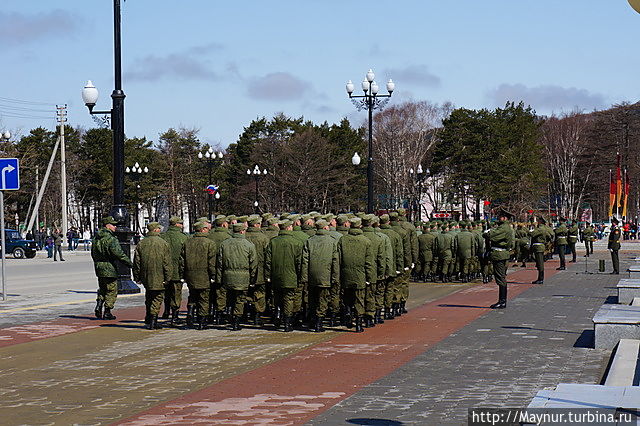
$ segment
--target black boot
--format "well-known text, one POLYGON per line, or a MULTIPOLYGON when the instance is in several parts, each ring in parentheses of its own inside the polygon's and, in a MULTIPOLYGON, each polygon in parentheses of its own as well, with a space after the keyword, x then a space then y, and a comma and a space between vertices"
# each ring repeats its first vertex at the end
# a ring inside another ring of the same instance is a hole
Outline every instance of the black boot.
POLYGON ((339 324, 337 322, 336 314, 332 312, 329 316, 329 326, 331 327, 333 327, 339 324))
POLYGON ((111 314, 111 309, 105 307, 104 310, 103 319, 106 320, 115 320, 116 318, 117 317, 111 314))
POLYGON ((367 328, 373 327, 373 321, 371 316, 367 315, 365 315, 363 319, 364 321, 364 327, 367 328))
POLYGON ((241 318, 240 316, 239 316, 234 315, 231 319, 231 330, 233 331, 237 331, 241 330, 241 324, 240 326, 241 318))
POLYGON ((403 314, 408 312, 406 308, 406 301, 402 301, 404 302, 401 302, 401 310, 403 314))
POLYGON ((283 330, 285 332, 291 332, 293 329, 291 322, 291 318, 287 316, 284 316, 283 319, 283 325, 284 323, 283 330))
POLYGON ((358 333, 363 332, 364 330, 362 325, 362 321, 361 317, 356 315, 355 318, 355 332, 358 333))
POLYGON ((195 315, 194 316, 194 323, 197 323, 196 328, 199 330, 204 330, 206 329, 207 319, 207 315, 201 315, 197 314, 195 315))
POLYGON ((94 312, 96 318, 98 319, 102 319, 103 317, 103 313, 102 313, 104 302, 105 301, 99 300, 101 301, 97 301, 97 302, 94 312))
POLYGON ((169 319, 170 317, 170 307, 165 304, 164 312, 160 318, 163 319, 169 319))
POLYGON ((317 332, 323 332, 325 331, 323 325, 323 318, 319 316, 315 318, 315 326, 314 331, 317 332))
POLYGON ((351 314, 351 310, 350 307, 347 307, 346 309, 344 322, 346 327, 348 328, 352 328, 353 326, 353 322, 351 314))
MULTIPOLYGON (((152 315, 148 314, 145 317, 145 328, 148 330, 153 330, 154 328, 154 318, 152 315)), ((157 322, 157 315, 155 318, 155 322, 157 322)))
POLYGON ((538 276, 537 280, 533 281, 532 284, 543 284, 544 278, 544 271, 538 271, 538 276))
POLYGON ((377 324, 383 324, 384 322, 384 320, 382 316, 382 311, 381 309, 377 309, 376 312, 376 316, 375 320, 377 324))
POLYGON ((195 306, 193 305, 187 305, 186 325, 189 328, 193 328, 194 324, 194 316, 195 306))
POLYGON ((490 306, 491 309, 506 309, 507 290, 505 286, 499 286, 499 295, 498 302, 490 306))
POLYGON ((396 317, 394 315, 393 308, 391 307, 385 307, 385 316, 384 316, 386 320, 392 320, 396 317))
POLYGON ((180 323, 181 322, 179 318, 179 310, 177 309, 172 309, 170 321, 170 326, 174 326, 180 323))
POLYGON ((263 325, 261 313, 257 312, 255 312, 253 320, 253 325, 257 326, 261 326, 263 325))
POLYGON ((148 312, 145 316, 144 322, 147 327, 151 322, 152 317, 148 312))

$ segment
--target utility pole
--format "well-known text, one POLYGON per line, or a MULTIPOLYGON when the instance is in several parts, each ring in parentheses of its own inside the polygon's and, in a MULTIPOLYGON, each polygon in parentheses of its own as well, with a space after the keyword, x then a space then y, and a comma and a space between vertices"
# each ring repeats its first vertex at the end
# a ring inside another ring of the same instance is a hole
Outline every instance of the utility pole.
MULTIPOLYGON (((38 231, 40 230, 39 211, 39 205, 36 204, 35 209, 35 215, 36 219, 35 230, 38 231)), ((39 191, 39 185, 40 187, 39 178, 39 167, 40 166, 36 165, 36 198, 39 191)))
POLYGON ((66 121, 67 105, 62 106, 56 106, 57 112, 57 121, 59 125, 60 133, 61 164, 61 199, 62 221, 62 230, 63 238, 66 238, 68 229, 67 206, 67 193, 66 170, 66 161, 64 133, 64 129, 66 121))

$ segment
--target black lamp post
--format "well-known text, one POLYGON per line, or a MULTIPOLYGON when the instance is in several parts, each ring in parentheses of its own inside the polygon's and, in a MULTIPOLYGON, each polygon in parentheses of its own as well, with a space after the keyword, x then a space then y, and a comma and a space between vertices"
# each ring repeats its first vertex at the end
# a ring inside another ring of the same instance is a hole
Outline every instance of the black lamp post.
MULTIPOLYGON (((415 221, 421 219, 421 206, 422 184, 425 178, 425 174, 424 173, 421 165, 419 164, 416 170, 412 168, 409 171, 412 178, 414 184, 414 188, 418 187, 417 188, 417 192, 415 198, 413 202, 412 211, 412 219, 415 221)), ((428 168, 427 173, 428 175, 428 168)))
POLYGON ((367 194, 367 213, 373 213, 373 201, 374 197, 373 184, 374 175, 373 152, 372 133, 373 111, 376 109, 381 109, 385 106, 389 99, 379 99, 382 98, 390 98, 395 88, 395 84, 391 79, 386 84, 388 95, 378 95, 379 86, 375 81, 375 73, 370 69, 362 83, 362 89, 365 95, 355 96, 353 94, 355 87, 350 79, 346 85, 346 90, 353 103, 359 111, 366 109, 368 110, 368 153, 367 176, 368 193, 367 194))
POLYGON ((254 206, 255 213, 259 213, 259 189, 258 184, 259 178, 263 177, 267 175, 267 171, 265 168, 261 173, 259 166, 255 165, 253 172, 251 169, 247 169, 247 175, 254 177, 255 181, 255 200, 253 204, 254 206))
POLYGON ((149 171, 148 167, 141 167, 137 161, 132 168, 126 166, 125 173, 131 176, 136 185, 135 200, 135 220, 133 232, 140 233, 139 218, 139 207, 140 199, 139 194, 140 186, 139 181, 143 174, 144 173, 148 173, 149 171))
MULTIPOLYGON (((221 152, 217 153, 213 151, 213 150, 210 146, 203 155, 202 151, 198 153, 198 158, 201 159, 205 158, 207 163, 208 177, 208 181, 207 185, 211 185, 212 175, 212 170, 216 159, 222 160, 225 155, 221 152)), ((213 221, 212 212, 212 193, 208 192, 208 199, 207 197, 208 205, 208 216, 209 220, 213 221)))
MULTIPOLYGON (((131 256, 130 241, 129 215, 124 202, 124 174, 125 170, 124 163, 124 103, 125 95, 122 89, 121 54, 121 27, 120 0, 114 0, 114 89, 111 95, 112 101, 112 109, 107 111, 94 111, 93 109, 98 99, 99 94, 92 82, 88 81, 82 92, 83 101, 89 110, 90 114, 100 114, 109 115, 111 119, 111 127, 113 135, 113 205, 111 211, 111 215, 118 223, 116 234, 123 250, 127 255, 131 256)), ((118 294, 139 293, 140 289, 131 279, 131 269, 126 265, 118 262, 118 294)))

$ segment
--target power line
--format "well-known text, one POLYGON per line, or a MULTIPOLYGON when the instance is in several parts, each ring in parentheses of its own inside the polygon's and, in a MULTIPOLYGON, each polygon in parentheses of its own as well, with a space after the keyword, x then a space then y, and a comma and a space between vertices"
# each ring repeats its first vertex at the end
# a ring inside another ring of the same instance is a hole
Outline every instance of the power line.
POLYGON ((57 104, 52 103, 36 101, 31 101, 16 99, 10 98, 0 97, 0 101, 12 102, 13 103, 23 104, 40 105, 54 106, 57 104))
POLYGON ((26 108, 20 107, 8 106, 0 104, 0 110, 4 110, 2 109, 13 111, 18 111, 39 112, 52 112, 52 111, 48 109, 46 110, 42 109, 26 108))

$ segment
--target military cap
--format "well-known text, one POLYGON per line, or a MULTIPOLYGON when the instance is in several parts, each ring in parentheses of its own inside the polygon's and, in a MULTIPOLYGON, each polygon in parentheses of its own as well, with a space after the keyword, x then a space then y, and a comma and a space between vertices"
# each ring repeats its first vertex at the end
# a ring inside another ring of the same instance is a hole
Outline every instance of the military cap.
POLYGON ((389 222, 390 220, 390 216, 388 214, 384 214, 379 217, 379 219, 381 224, 385 224, 389 222))
POLYGON ((315 224, 315 226, 317 229, 321 229, 325 227, 329 226, 329 224, 326 220, 322 219, 318 219, 315 224))
POLYGON ((172 216, 169 220, 169 224, 171 225, 175 225, 179 223, 183 223, 183 219, 177 216, 172 216))
POLYGON ((389 216, 391 221, 397 221, 399 217, 399 215, 397 211, 396 211, 389 212, 389 216))
POLYGON ((244 216, 238 216, 236 219, 238 223, 246 223, 248 220, 248 216, 246 215, 242 215, 244 216))
POLYGON ((276 217, 272 217, 267 219, 267 223, 270 225, 277 225, 279 223, 279 219, 275 218, 276 217))
POLYGON ((368 214, 364 212, 358 212, 354 215, 357 217, 361 218, 361 219, 365 217, 368 214))
POLYGON ((196 222, 209 222, 209 219, 206 217, 201 217, 197 218, 196 222))
POLYGON ((269 212, 266 212, 261 215, 261 216, 263 220, 267 220, 273 217, 273 214, 269 212))
POLYGON ((147 229, 150 231, 154 231, 160 229, 161 227, 160 223, 156 222, 151 222, 147 224, 147 229))
POLYGON ((117 225, 117 221, 111 216, 107 216, 102 219, 102 224, 105 225, 110 224, 117 225))
POLYGON ((232 215, 227 216, 227 221, 230 222, 234 220, 237 220, 237 216, 236 216, 232 214, 232 215))
POLYGON ((293 214, 295 215, 291 215, 287 218, 293 222, 295 222, 301 219, 302 216, 298 214, 293 214))
POLYGON ((350 219, 351 226, 354 228, 359 228, 362 224, 362 219, 358 217, 353 217, 355 218, 350 219))
POLYGON ((336 221, 339 226, 343 226, 345 222, 349 222, 349 218, 345 215, 339 215, 336 219, 336 221))
POLYGON ((197 231, 199 231, 205 228, 208 228, 208 223, 206 222, 196 222, 194 226, 194 229, 197 231))
POLYGON ((248 224, 253 226, 254 225, 263 223, 261 217, 256 217, 258 218, 251 218, 248 220, 248 224))
POLYGON ((406 209, 404 208, 399 208, 396 210, 399 216, 406 216, 406 209))
POLYGON ((331 222, 336 216, 330 213, 322 216, 321 217, 321 218, 329 222, 331 222))
POLYGON ((314 216, 321 216, 321 213, 318 212, 314 210, 308 213, 308 214, 313 217, 314 216))
POLYGON ((287 212, 280 214, 280 219, 287 219, 290 215, 290 213, 285 213, 287 212))
POLYGON ((239 222, 235 224, 234 224, 232 228, 234 233, 237 233, 242 231, 246 229, 244 223, 245 222, 239 222))
POLYGON ((321 213, 317 212, 311 212, 310 214, 311 218, 313 218, 315 220, 319 218, 321 218, 324 216, 321 213))
POLYGON ((372 216, 372 223, 375 224, 380 222, 380 218, 374 214, 370 215, 372 216))
POLYGON ((217 226, 219 226, 226 222, 227 222, 227 217, 223 215, 219 215, 217 216, 216 216, 214 221, 217 226))
POLYGON ((433 223, 433 222, 429 224, 429 228, 431 228, 432 229, 437 227, 438 226, 437 223, 433 223))
POLYGON ((279 224, 280 228, 283 229, 289 227, 293 225, 293 221, 289 220, 290 219, 286 219, 279 222, 279 224))
POLYGON ((351 219, 356 217, 356 215, 355 214, 350 212, 351 213, 347 213, 345 214, 347 218, 351 219))
POLYGON ((373 221, 374 215, 370 214, 366 214, 361 217, 361 221, 362 225, 363 226, 367 227, 373 224, 373 221))
POLYGON ((308 221, 308 220, 312 219, 312 216, 309 214, 304 214, 300 216, 300 219, 304 222, 308 221))

